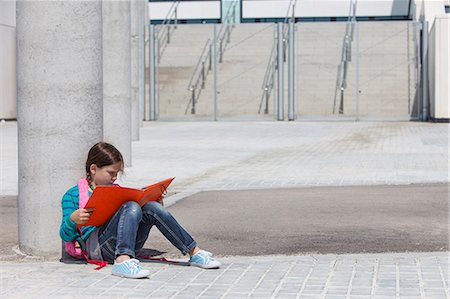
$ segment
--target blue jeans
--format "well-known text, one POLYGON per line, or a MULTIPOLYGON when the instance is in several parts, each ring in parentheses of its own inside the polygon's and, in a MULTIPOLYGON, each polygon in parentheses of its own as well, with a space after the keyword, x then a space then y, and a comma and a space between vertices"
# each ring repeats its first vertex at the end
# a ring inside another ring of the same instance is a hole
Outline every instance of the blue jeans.
POLYGON ((141 207, 135 202, 131 201, 124 204, 108 222, 99 228, 98 236, 98 240, 102 255, 104 260, 112 263, 118 255, 128 255, 133 258, 135 257, 135 251, 141 249, 144 245, 150 232, 151 228, 155 225, 170 242, 184 254, 186 254, 196 246, 196 243, 190 235, 180 226, 176 220, 162 205, 157 202, 151 201, 141 207))

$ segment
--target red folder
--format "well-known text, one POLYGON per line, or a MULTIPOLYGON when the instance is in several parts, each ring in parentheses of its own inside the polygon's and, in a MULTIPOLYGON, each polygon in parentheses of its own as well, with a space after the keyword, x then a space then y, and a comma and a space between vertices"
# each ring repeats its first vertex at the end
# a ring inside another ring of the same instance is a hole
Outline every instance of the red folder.
POLYGON ((155 201, 160 198, 174 179, 175 178, 169 178, 141 189, 128 188, 115 185, 113 186, 97 186, 86 204, 85 208, 95 208, 86 224, 78 225, 78 227, 87 225, 100 226, 107 222, 119 209, 123 204, 129 201, 135 201, 141 206, 150 201, 155 201))

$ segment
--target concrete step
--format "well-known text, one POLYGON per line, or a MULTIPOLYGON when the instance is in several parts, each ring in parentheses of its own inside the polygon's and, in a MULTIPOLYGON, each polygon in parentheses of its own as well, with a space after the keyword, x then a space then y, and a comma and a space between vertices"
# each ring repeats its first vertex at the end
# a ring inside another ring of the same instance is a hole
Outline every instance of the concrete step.
MULTIPOLYGON (((359 22, 359 69, 360 108, 370 114, 408 115, 408 107, 413 105, 415 95, 413 62, 414 56, 411 26, 408 22, 359 22)), ((234 26, 223 56, 223 62, 218 65, 219 106, 222 113, 255 113, 259 107, 262 94, 261 88, 274 38, 273 24, 241 24, 234 26)), ((298 23, 296 31, 296 93, 300 107, 309 114, 329 114, 334 101, 337 71, 341 58, 342 43, 346 27, 345 23, 298 23)), ((174 33, 171 44, 167 47, 160 67, 161 112, 168 114, 179 114, 187 105, 191 94, 187 87, 197 62, 205 41, 212 36, 212 26, 191 25, 181 26, 174 33)), ((352 45, 352 59, 348 67, 347 88, 345 92, 346 107, 355 107, 356 39, 352 45)), ((212 114, 214 93, 212 86, 214 73, 210 72, 197 104, 197 113, 212 114)), ((285 64, 285 80, 287 80, 287 64, 285 64)), ((287 83, 284 90, 287 99, 287 83)))

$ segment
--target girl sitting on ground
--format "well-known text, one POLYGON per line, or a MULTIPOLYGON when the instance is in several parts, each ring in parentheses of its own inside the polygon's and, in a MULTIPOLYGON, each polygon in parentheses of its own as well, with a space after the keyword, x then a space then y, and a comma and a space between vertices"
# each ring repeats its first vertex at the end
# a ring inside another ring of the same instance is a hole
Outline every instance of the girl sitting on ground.
MULTIPOLYGON (((62 222, 60 228, 60 236, 66 242, 81 238, 86 244, 88 258, 104 260, 114 264, 112 268, 112 275, 130 278, 141 278, 149 276, 150 272, 140 266, 136 256, 136 251, 143 248, 152 227, 156 226, 169 241, 184 254, 190 254, 189 265, 208 269, 220 268, 221 263, 213 258, 211 253, 200 249, 195 241, 190 235, 163 206, 163 197, 156 201, 151 201, 142 206, 133 201, 123 204, 110 220, 101 226, 82 226, 81 230, 77 230, 77 225, 83 225, 89 220, 92 210, 79 208, 79 202, 80 194, 78 186, 74 186, 65 193, 62 199, 62 222)), ((113 185, 119 173, 123 172, 124 162, 121 153, 113 145, 103 142, 94 145, 89 151, 86 163, 86 181, 89 187, 89 197, 98 185, 113 185)))

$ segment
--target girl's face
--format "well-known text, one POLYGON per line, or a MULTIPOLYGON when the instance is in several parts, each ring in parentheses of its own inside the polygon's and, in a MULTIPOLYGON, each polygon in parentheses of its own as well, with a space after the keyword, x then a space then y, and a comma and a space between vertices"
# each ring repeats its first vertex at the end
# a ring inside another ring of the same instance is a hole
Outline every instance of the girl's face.
POLYGON ((112 185, 117 178, 119 171, 121 171, 121 166, 122 166, 121 162, 117 162, 117 163, 110 165, 109 165, 102 167, 98 167, 97 165, 93 164, 90 166, 90 170, 92 179, 94 186, 101 185, 112 185))

